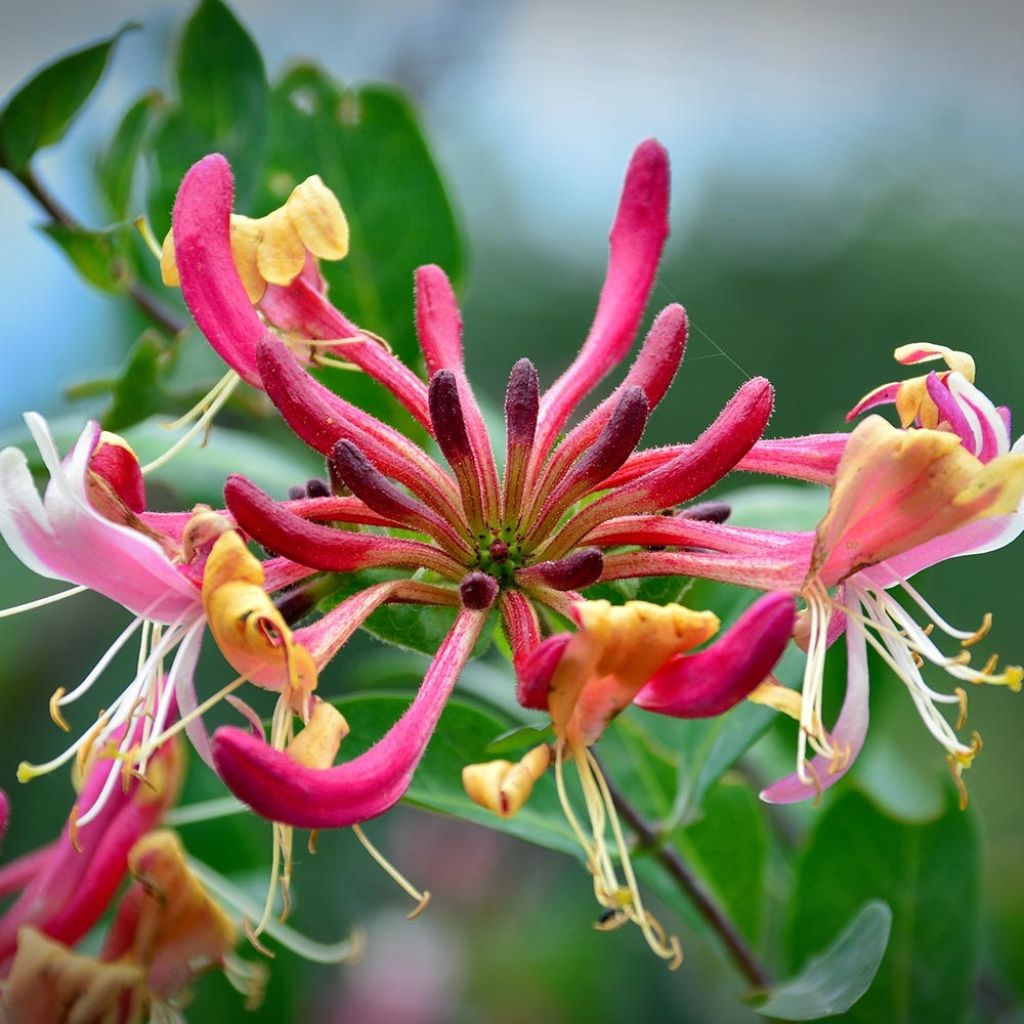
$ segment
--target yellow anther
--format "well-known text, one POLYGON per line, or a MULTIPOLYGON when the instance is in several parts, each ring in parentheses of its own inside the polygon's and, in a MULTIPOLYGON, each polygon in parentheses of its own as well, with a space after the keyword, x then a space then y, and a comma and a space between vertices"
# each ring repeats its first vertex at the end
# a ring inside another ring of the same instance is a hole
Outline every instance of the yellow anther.
POLYGON ((994 675, 998 666, 999 658, 997 654, 992 654, 986 662, 981 671, 981 676, 990 676, 994 675))
POLYGON ((959 700, 959 711, 956 726, 958 731, 964 727, 966 723, 968 715, 968 696, 964 687, 956 687, 955 692, 959 700))
POLYGON ((462 773, 463 786, 469 798, 479 805, 503 818, 510 818, 524 805, 532 791, 534 784, 546 772, 551 760, 551 751, 549 745, 543 744, 532 749, 517 764, 503 759, 464 766, 462 773))
POLYGON ((54 692, 49 701, 49 711, 51 718, 55 724, 65 732, 70 732, 70 726, 61 713, 59 705, 61 699, 67 691, 64 687, 59 687, 54 692))
POLYGON ((349 726, 343 715, 330 703, 318 699, 314 706, 308 723, 288 745, 285 749, 286 755, 297 763, 311 769, 327 769, 333 764, 339 750, 341 742, 349 732, 349 726))
POLYGON ((985 637, 990 631, 993 621, 993 617, 991 612, 986 612, 981 625, 976 632, 969 637, 961 641, 962 647, 969 647, 975 644, 985 637))
POLYGON ((192 562, 196 556, 218 539, 220 535, 233 528, 231 522, 222 515, 214 511, 207 505, 199 504, 194 507, 192 514, 185 526, 182 535, 182 556, 186 563, 192 562))

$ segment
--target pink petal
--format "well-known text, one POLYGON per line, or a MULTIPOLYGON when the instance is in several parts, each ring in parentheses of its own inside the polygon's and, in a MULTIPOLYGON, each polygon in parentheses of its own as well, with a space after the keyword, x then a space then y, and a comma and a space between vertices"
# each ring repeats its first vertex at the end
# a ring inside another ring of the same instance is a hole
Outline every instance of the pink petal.
MULTIPOLYGON (((174 795, 172 786, 167 787, 158 799, 148 794, 140 795, 142 783, 132 780, 126 790, 117 785, 97 817, 77 831, 81 851, 72 847, 70 824, 66 826, 39 871, 0 920, 0 963, 6 961, 16 948, 18 930, 25 925, 35 925, 52 939, 72 945, 84 936, 106 911, 126 872, 128 852, 137 840, 157 823, 174 795)), ((120 770, 111 760, 97 759, 78 798, 78 806, 89 807, 104 787, 109 772, 120 770)), ((168 744, 155 755, 156 760, 178 758, 178 748, 168 744)), ((141 738, 141 719, 133 727, 141 738)), ((122 737, 115 733, 115 742, 122 737)))
POLYGON ((879 386, 866 395, 846 414, 846 421, 849 422, 867 410, 883 405, 895 403, 897 395, 901 386, 901 382, 894 382, 879 386))
POLYGON ((272 499, 244 477, 232 474, 225 485, 225 496, 228 506, 240 528, 264 546, 302 565, 335 572, 348 572, 380 566, 426 567, 454 579, 461 579, 465 568, 436 547, 418 542, 338 530, 303 520, 272 499))
POLYGON ((653 139, 638 145, 629 165, 616 218, 611 230, 609 263, 595 318, 582 348, 574 362, 543 396, 538 427, 537 451, 546 453, 578 403, 626 354, 638 329, 668 233, 669 175, 668 157, 662 146, 653 139))
POLYGON ((523 707, 538 710, 547 710, 549 686, 556 669, 573 635, 569 633, 559 633, 549 638, 516 659, 517 698, 523 707))
POLYGON ((429 265, 418 268, 415 277, 416 319, 417 331, 431 379, 440 371, 447 370, 454 374, 470 443, 479 475, 485 519, 496 523, 500 514, 499 484, 494 457, 486 424, 465 370, 461 335, 462 321, 452 286, 441 267, 429 265))
POLYGON ((866 644, 862 630, 851 628, 847 630, 847 687, 841 711, 831 735, 833 744, 848 751, 843 763, 833 771, 832 759, 818 755, 812 759, 809 770, 814 781, 809 784, 802 781, 797 773, 784 777, 763 790, 760 796, 765 802, 780 804, 797 802, 816 797, 819 793, 835 784, 849 770, 862 748, 869 724, 869 683, 866 644))
POLYGON ((463 611, 438 651, 412 704, 388 733, 367 752, 346 763, 324 770, 308 769, 237 728, 221 728, 214 736, 214 759, 220 775, 231 791, 265 818, 303 828, 345 827, 383 814, 401 799, 425 750, 452 689, 487 619, 486 613, 463 611))
POLYGON ((62 464, 44 419, 31 412, 25 418, 51 476, 43 502, 39 498, 24 454, 14 447, 0 451, 0 532, 16 556, 37 574, 89 587, 132 611, 163 622, 170 622, 200 602, 199 592, 170 561, 159 545, 139 532, 106 519, 88 501, 86 476, 89 459, 100 435, 97 423, 88 424, 66 460, 62 464))
POLYGON ((343 439, 353 441, 380 471, 406 486, 425 502, 444 514, 451 522, 458 523, 462 517, 454 484, 437 463, 406 437, 325 388, 303 369, 283 342, 268 338, 258 346, 257 357, 259 371, 267 394, 289 425, 302 440, 324 455, 331 455, 336 443, 343 439))
POLYGON ((727 632, 706 649, 695 654, 679 655, 658 671, 636 697, 634 703, 646 710, 681 718, 708 717, 724 713, 745 697, 766 678, 783 653, 792 634, 795 620, 795 601, 789 593, 770 593, 759 598, 727 632))
POLYGON ((230 218, 233 201, 233 179, 228 161, 219 154, 212 154, 195 163, 184 177, 175 200, 172 219, 175 252, 183 297, 199 328, 216 352, 248 383, 259 388, 261 383, 255 360, 256 346, 261 337, 269 334, 250 302, 240 279, 232 256, 230 240, 230 218))

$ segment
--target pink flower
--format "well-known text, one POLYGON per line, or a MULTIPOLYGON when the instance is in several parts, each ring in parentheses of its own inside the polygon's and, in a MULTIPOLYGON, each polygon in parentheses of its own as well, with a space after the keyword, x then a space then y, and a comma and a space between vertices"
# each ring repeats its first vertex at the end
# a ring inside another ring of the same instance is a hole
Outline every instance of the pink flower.
POLYGON ((393 361, 378 344, 343 348, 345 355, 382 383, 433 436, 448 466, 442 465, 410 439, 321 386, 299 363, 303 343, 294 336, 368 338, 330 305, 310 265, 289 285, 267 290, 259 307, 270 326, 290 332, 286 344, 259 318, 239 277, 230 244, 231 177, 225 160, 215 155, 200 161, 185 178, 174 209, 174 243, 183 296, 212 346, 246 379, 262 387, 297 435, 330 460, 331 476, 351 491, 355 502, 346 513, 304 514, 279 504, 239 475, 227 481, 227 506, 241 529, 268 548, 294 561, 331 574, 378 567, 433 574, 441 582, 401 592, 373 588, 350 599, 296 637, 313 652, 318 645, 335 650, 383 599, 459 603, 461 609, 411 708, 375 748, 350 763, 324 768, 303 767, 238 730, 220 730, 214 740, 214 762, 230 788, 259 812, 280 822, 311 827, 351 824, 381 813, 401 797, 491 606, 497 606, 516 656, 523 656, 541 642, 538 607, 569 613, 583 589, 600 578, 607 558, 598 528, 614 516, 656 513, 697 497, 754 451, 772 409, 772 386, 761 377, 746 382, 700 438, 666 457, 654 470, 611 485, 639 443, 649 414, 665 395, 682 358, 687 332, 686 312, 675 304, 660 312, 623 384, 558 441, 579 404, 624 357, 639 327, 668 229, 668 163, 662 147, 650 140, 638 146, 630 164, 611 235, 608 271, 591 330, 573 364, 542 394, 534 365, 522 358, 512 369, 506 394, 505 468, 503 475, 463 365, 461 316, 449 282, 439 267, 425 266, 416 273, 416 323, 430 380, 427 386, 393 361), (335 529, 338 523, 374 524, 373 533, 335 529))
MULTIPOLYGON (((229 662, 260 685, 281 689, 291 661, 282 654, 291 644, 290 633, 266 593, 310 576, 310 569, 279 558, 262 566, 251 556, 235 559, 212 580, 208 567, 224 564, 227 544, 236 537, 229 520, 202 507, 189 514, 147 513, 140 469, 134 455, 121 439, 101 432, 97 424, 89 422, 69 454, 62 461, 44 420, 31 412, 25 418, 50 476, 43 498, 37 492, 23 452, 13 447, 0 451, 0 532, 15 555, 36 573, 98 591, 136 616, 86 678, 69 692, 59 689, 50 701, 54 721, 67 730, 62 710, 86 694, 123 646, 136 634, 142 634, 138 672, 105 710, 97 733, 87 729, 62 755, 43 765, 21 764, 18 777, 23 781, 67 763, 88 742, 107 743, 117 734, 120 754, 128 757, 134 731, 125 726, 143 716, 146 722, 135 765, 141 772, 160 741, 175 697, 183 713, 185 724, 199 752, 209 760, 209 740, 194 712, 198 706, 193 675, 208 620, 229 662), (222 597, 245 586, 245 620, 251 632, 232 639, 225 621, 233 609, 222 597), (173 654, 165 687, 161 690, 161 663, 173 654), (217 603, 215 613, 207 615, 211 599, 217 603)), ((111 768, 109 783, 98 793, 98 802, 81 808, 83 825, 101 812, 118 772, 111 768)))
MULTIPOLYGON (((811 798, 843 777, 862 747, 868 726, 868 645, 907 686, 928 729, 943 746, 964 798, 960 774, 981 747, 979 738, 964 744, 939 709, 946 704, 957 705, 961 727, 966 713, 966 693, 959 687, 951 694, 937 692, 924 681, 920 665, 930 661, 959 681, 1001 683, 1019 690, 1023 672, 1014 665, 998 673, 994 658, 981 670, 970 667, 968 648, 986 633, 990 616, 979 631, 958 630, 946 623, 909 583, 911 576, 942 560, 1001 548, 1024 530, 1024 443, 1009 444, 1009 411, 996 408, 958 369, 876 389, 855 410, 895 401, 907 424, 900 430, 874 415, 860 424, 846 440, 835 472, 828 512, 813 534, 794 534, 673 520, 626 517, 602 528, 604 542, 662 544, 680 549, 655 563, 647 552, 624 552, 606 560, 605 579, 659 572, 666 557, 672 558, 677 571, 768 589, 790 589, 808 603, 800 637, 808 652, 799 717, 801 724, 797 772, 767 788, 761 796, 775 803, 811 798), (847 636, 848 671, 845 701, 833 729, 825 730, 821 715, 825 651, 845 629, 847 636), (946 657, 912 615, 887 591, 899 586, 939 630, 960 641, 964 648, 956 658, 946 657), (817 755, 809 762, 804 754, 808 745, 817 755)), ((908 364, 939 357, 973 372, 973 361, 959 352, 918 345, 897 350, 897 357, 908 364)), ((759 696, 789 710, 794 702, 776 687, 759 696)))

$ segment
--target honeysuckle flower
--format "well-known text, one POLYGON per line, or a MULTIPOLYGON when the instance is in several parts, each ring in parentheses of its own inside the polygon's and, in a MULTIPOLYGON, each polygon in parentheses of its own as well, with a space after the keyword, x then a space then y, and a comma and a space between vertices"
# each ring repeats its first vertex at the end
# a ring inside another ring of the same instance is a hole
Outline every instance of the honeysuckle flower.
MULTIPOLYGON (((947 558, 993 550, 1011 542, 1024 528, 1024 443, 1010 444, 1009 411, 995 406, 956 368, 874 391, 853 410, 894 402, 907 425, 897 429, 876 415, 865 419, 848 437, 835 471, 828 511, 814 533, 792 534, 675 519, 634 517, 607 524, 600 533, 605 542, 660 544, 683 548, 670 554, 678 571, 768 589, 787 589, 802 596, 808 607, 797 636, 808 653, 799 713, 798 771, 768 787, 761 796, 770 802, 789 802, 814 796, 843 777, 862 747, 868 726, 868 646, 874 649, 907 687, 929 731, 943 745, 963 802, 967 798, 960 775, 981 747, 979 737, 965 744, 941 712, 942 704, 958 707, 958 729, 966 717, 966 692, 958 686, 952 694, 937 692, 925 682, 920 668, 928 661, 961 682, 1003 684, 1019 690, 1023 672, 1015 665, 998 672, 994 657, 981 670, 971 666, 969 648, 987 633, 990 615, 979 630, 961 630, 949 625, 908 582, 913 575, 947 558), (847 645, 847 684, 843 707, 832 730, 822 723, 822 684, 826 649, 845 629, 847 645), (945 656, 929 635, 933 627, 959 641, 964 649, 954 657, 945 656), (900 588, 931 623, 926 629, 888 591, 900 588), (807 761, 806 747, 811 746, 816 756, 807 761)), ((622 552, 606 560, 605 579, 661 571, 646 551, 622 552)), ((938 357, 973 374, 971 357, 939 347, 916 345, 897 349, 897 358, 907 364, 938 357)), ((793 708, 793 693, 767 687, 754 696, 787 711, 793 708)))
MULTIPOLYGON (((19 930, 30 924, 58 942, 74 945, 86 934, 106 911, 126 872, 129 853, 135 842, 153 828, 177 797, 183 775, 182 752, 174 742, 166 743, 151 757, 145 781, 122 771, 111 755, 119 738, 116 733, 104 746, 94 740, 84 751, 79 771, 82 781, 77 801, 58 840, 0 869, 0 894, 19 894, 0 919, 0 966, 7 964, 17 948, 19 930), (83 821, 78 808, 95 806, 110 777, 112 764, 123 784, 116 786, 91 821, 83 821)), ((131 743, 140 741, 143 725, 138 719, 125 729, 131 743)))
POLYGON ((557 788, 564 813, 584 852, 598 902, 605 910, 603 928, 634 921, 653 950, 676 967, 681 960, 681 947, 644 908, 617 813, 598 761, 590 751, 611 721, 631 704, 682 719, 723 714, 765 680, 790 640, 795 614, 793 598, 787 593, 767 594, 754 604, 723 637, 699 653, 689 653, 718 633, 719 619, 712 613, 670 604, 663 607, 635 600, 616 607, 605 601, 578 601, 570 608, 577 632, 550 637, 516 659, 520 699, 526 706, 549 711, 555 738, 553 756, 543 747, 532 750, 516 765, 501 760, 466 768, 462 777, 470 799, 502 816, 510 816, 527 800, 533 785, 553 758, 557 788), (589 820, 585 827, 577 817, 565 785, 564 762, 574 762, 589 820), (623 878, 621 882, 606 841, 606 827, 610 823, 623 878))
MULTIPOLYGON (((503 474, 464 368, 460 313, 451 286, 440 267, 422 267, 415 273, 415 321, 430 382, 425 384, 332 306, 310 264, 291 284, 274 286, 255 308, 238 272, 232 248, 230 170, 221 156, 207 157, 188 171, 175 202, 173 237, 182 293, 200 329, 235 372, 263 389, 298 436, 328 459, 332 485, 351 495, 349 506, 322 513, 280 504, 241 476, 230 477, 225 492, 228 510, 241 531, 280 555, 330 575, 385 567, 416 579, 374 585, 295 635, 318 662, 317 645, 336 650, 384 599, 457 604, 461 608, 411 707, 367 754, 335 766, 311 766, 239 729, 221 729, 214 738, 214 763, 229 788, 258 812, 286 826, 317 828, 356 825, 389 809, 406 790, 447 698, 493 605, 500 613, 514 653, 520 657, 541 643, 540 607, 570 617, 579 593, 601 577, 608 545, 595 540, 603 523, 626 514, 655 514, 691 501, 735 467, 755 470, 786 464, 814 478, 829 478, 837 462, 836 442, 760 441, 772 407, 772 387, 762 378, 747 380, 697 442, 676 448, 652 470, 615 480, 637 448, 650 412, 664 397, 682 360, 688 324, 683 307, 670 305, 657 316, 635 361, 620 386, 559 440, 578 405, 626 355, 642 319, 668 229, 668 166, 665 152, 655 141, 641 143, 631 161, 611 234, 608 271, 592 327, 577 359, 545 393, 529 359, 513 366, 505 398, 506 437, 503 474), (344 355, 385 386, 433 437, 448 467, 410 439, 328 390, 306 371, 302 338, 325 343, 346 337, 344 355)), ((721 518, 723 510, 697 511, 695 517, 721 518)))
MULTIPOLYGON (((124 645, 141 633, 139 669, 122 693, 108 705, 96 727, 88 729, 58 757, 40 766, 23 763, 18 772, 22 782, 67 763, 89 743, 103 745, 119 735, 118 755, 142 773, 160 741, 175 699, 183 715, 182 722, 200 753, 209 761, 209 740, 196 713, 198 706, 193 675, 207 623, 228 661, 243 675, 231 687, 247 681, 282 692, 286 702, 314 688, 317 675, 307 653, 292 641, 289 628, 267 594, 308 577, 311 570, 279 558, 261 565, 244 547, 228 518, 204 508, 182 514, 147 513, 140 466, 125 442, 89 422, 69 454, 62 461, 44 419, 31 412, 25 418, 50 477, 42 500, 37 492, 24 453, 13 447, 0 451, 0 532, 15 555, 38 574, 78 585, 71 593, 90 588, 127 608, 135 617, 85 679, 70 691, 59 688, 49 703, 55 722, 68 730, 62 711, 85 695, 124 645), (124 726, 136 720, 144 722, 141 736, 124 726), (161 664, 173 653, 164 688, 161 664)), ((96 802, 81 804, 81 825, 100 814, 115 785, 117 765, 110 765, 108 784, 98 792, 96 802)))
MULTIPOLYGON (((67 1021, 181 1021, 176 1011, 196 976, 219 967, 252 1007, 261 1000, 266 977, 266 967, 242 960, 233 953, 239 939, 237 926, 208 894, 187 865, 181 841, 168 829, 151 830, 176 795, 180 773, 180 752, 173 741, 157 754, 160 772, 150 787, 135 780, 120 802, 122 806, 105 820, 77 830, 73 816, 59 841, 0 870, 0 892, 24 891, 0 922, 0 977, 4 977, 0 1011, 10 1024, 60 1024, 67 1021), (85 956, 71 950, 111 907, 126 873, 135 880, 119 899, 99 957, 85 956)), ((103 776, 93 766, 89 781, 102 784, 103 776)))

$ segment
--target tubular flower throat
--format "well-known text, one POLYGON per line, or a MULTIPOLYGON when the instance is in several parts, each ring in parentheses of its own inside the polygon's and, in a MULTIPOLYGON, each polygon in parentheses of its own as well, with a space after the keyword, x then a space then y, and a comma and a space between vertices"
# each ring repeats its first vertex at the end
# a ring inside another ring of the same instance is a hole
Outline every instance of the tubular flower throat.
MULTIPOLYGON (((255 810, 282 825, 314 828, 356 825, 389 809, 405 791, 452 688, 492 608, 498 611, 517 659, 541 644, 541 612, 571 617, 582 590, 604 578, 610 555, 601 530, 627 516, 653 517, 691 501, 733 469, 782 468, 815 479, 835 468, 836 446, 831 436, 802 443, 759 440, 772 410, 773 390, 764 378, 748 379, 697 441, 657 452, 653 471, 637 448, 652 409, 664 398, 682 358, 689 326, 682 306, 670 305, 657 316, 629 372, 614 392, 562 436, 580 403, 627 354, 640 325, 668 230, 668 163, 662 146, 648 140, 633 155, 611 232, 607 276, 589 334, 573 364, 544 392, 531 361, 521 358, 511 369, 506 395, 503 473, 464 367, 460 314, 450 282, 438 266, 421 267, 415 274, 415 322, 430 381, 424 382, 330 304, 321 279, 306 275, 268 288, 255 307, 239 271, 230 168, 221 156, 207 156, 187 173, 174 206, 173 244, 182 292, 198 326, 235 373, 264 391, 299 438, 327 458, 333 494, 278 502, 239 474, 229 478, 224 497, 237 528, 273 552, 327 575, 389 568, 399 577, 361 590, 295 634, 319 667, 386 601, 450 605, 460 610, 409 710, 369 752, 340 765, 311 767, 239 730, 222 728, 213 739, 214 762, 228 787, 255 810), (326 346, 345 338, 344 356, 388 390, 433 438, 447 466, 404 435, 325 388, 301 364, 304 343, 326 346), (800 452, 815 452, 809 470, 800 452)), ((688 521, 724 518, 729 509, 696 507, 677 513, 688 521)), ((538 754, 524 776, 543 772, 538 754)), ((670 556, 656 572, 677 573, 670 556)))

